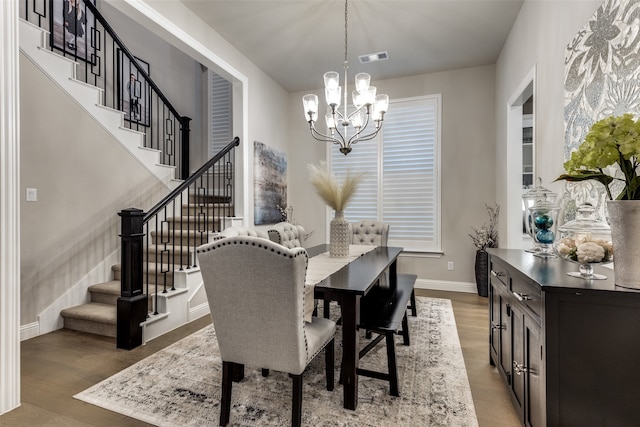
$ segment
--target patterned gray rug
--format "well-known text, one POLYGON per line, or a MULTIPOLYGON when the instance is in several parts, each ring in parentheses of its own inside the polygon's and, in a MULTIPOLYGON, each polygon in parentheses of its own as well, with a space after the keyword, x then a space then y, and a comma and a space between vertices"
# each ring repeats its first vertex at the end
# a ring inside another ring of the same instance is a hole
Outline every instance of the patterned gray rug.
MULTIPOLYGON (((409 317, 411 346, 404 346, 400 336, 396 338, 400 397, 393 397, 388 394, 388 381, 359 377, 359 402, 356 412, 342 408, 342 387, 337 384, 333 392, 326 391, 323 354, 315 359, 305 372, 302 421, 304 426, 391 426, 440 426, 473 427, 478 425, 450 300, 418 297, 418 318, 409 317)), ((74 398, 159 426, 218 426, 221 377, 221 365, 213 326, 208 326, 193 334, 80 393, 74 398)), ((262 378, 260 370, 246 367, 244 380, 233 385, 231 423, 235 426, 285 426, 290 424, 291 381, 287 374, 272 371, 268 378, 262 378)), ((383 341, 361 361, 361 366, 386 372, 386 351, 383 341)), ((341 359, 340 345, 336 345, 336 362, 341 359)), ((369 341, 362 335, 361 346, 369 341)))

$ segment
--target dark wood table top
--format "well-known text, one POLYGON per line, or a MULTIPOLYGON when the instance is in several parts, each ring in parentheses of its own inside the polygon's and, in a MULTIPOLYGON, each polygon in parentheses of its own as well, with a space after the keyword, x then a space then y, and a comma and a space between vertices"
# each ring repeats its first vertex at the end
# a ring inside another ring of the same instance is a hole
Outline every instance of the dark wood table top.
MULTIPOLYGON (((328 277, 315 285, 315 289, 345 293, 352 293, 362 295, 366 294, 370 288, 374 285, 379 277, 395 262, 397 258, 404 249, 400 247, 394 247, 378 246, 378 247, 356 259, 328 277)), ((306 249, 310 258, 323 253, 329 251, 329 244, 323 244, 306 249)))

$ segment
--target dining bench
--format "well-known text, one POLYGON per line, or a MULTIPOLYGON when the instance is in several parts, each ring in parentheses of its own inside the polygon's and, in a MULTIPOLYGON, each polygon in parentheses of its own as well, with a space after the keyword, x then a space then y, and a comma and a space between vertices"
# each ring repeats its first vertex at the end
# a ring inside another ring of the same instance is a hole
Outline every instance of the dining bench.
POLYGON ((390 391, 391 396, 399 396, 394 335, 402 335, 404 345, 410 345, 409 330, 407 316, 407 305, 413 293, 417 276, 412 274, 397 274, 397 279, 395 287, 391 285, 377 286, 361 299, 360 306, 360 316, 359 329, 378 334, 374 339, 359 351, 360 360, 368 353, 384 338, 386 342, 388 373, 359 368, 355 371, 362 376, 389 381, 390 391))

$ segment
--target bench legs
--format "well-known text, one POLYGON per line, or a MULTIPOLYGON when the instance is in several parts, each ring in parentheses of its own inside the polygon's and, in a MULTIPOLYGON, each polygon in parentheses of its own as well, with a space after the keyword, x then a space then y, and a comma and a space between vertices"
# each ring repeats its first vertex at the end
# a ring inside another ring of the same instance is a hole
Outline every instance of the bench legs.
POLYGON ((395 348, 394 333, 387 333, 386 336, 387 360, 388 360, 388 371, 390 391, 389 390, 390 395, 395 396, 399 396, 398 383, 397 369, 395 348))
POLYGON ((370 351, 383 339, 385 339, 387 356, 388 373, 374 371, 358 368, 356 372, 359 375, 382 380, 388 381, 390 390, 389 393, 393 396, 399 396, 398 381, 395 345, 395 332, 390 330, 385 331, 374 331, 379 335, 359 352, 359 358, 363 357, 370 351))
POLYGON ((410 300, 410 303, 407 308, 411 310, 411 314, 413 317, 417 317, 417 309, 415 293, 415 289, 412 289, 410 300))

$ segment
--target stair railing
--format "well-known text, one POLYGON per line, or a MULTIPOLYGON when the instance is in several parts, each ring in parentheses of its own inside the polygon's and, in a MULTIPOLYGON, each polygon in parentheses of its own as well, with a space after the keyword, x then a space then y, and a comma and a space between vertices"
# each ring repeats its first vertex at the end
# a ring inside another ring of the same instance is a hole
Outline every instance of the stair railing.
POLYGON ((189 146, 190 118, 180 115, 150 76, 149 65, 133 55, 93 3, 87 0, 24 0, 21 4, 20 17, 50 32, 48 49, 76 61, 75 78, 86 83, 102 89, 101 105, 124 112, 124 127, 141 132, 144 136, 143 146, 160 151, 160 163, 176 167, 176 178, 185 179, 189 176, 189 146))
POLYGON ((157 204, 146 212, 135 208, 126 209, 120 212, 121 220, 121 295, 117 303, 117 348, 131 349, 142 344, 142 328, 140 324, 152 315, 159 315, 159 296, 176 290, 174 273, 196 267, 195 248, 208 242, 210 234, 223 230, 225 218, 234 216, 234 200, 233 193, 235 148, 240 142, 237 136, 223 149, 157 204), (148 295, 154 295, 150 311, 148 295))

